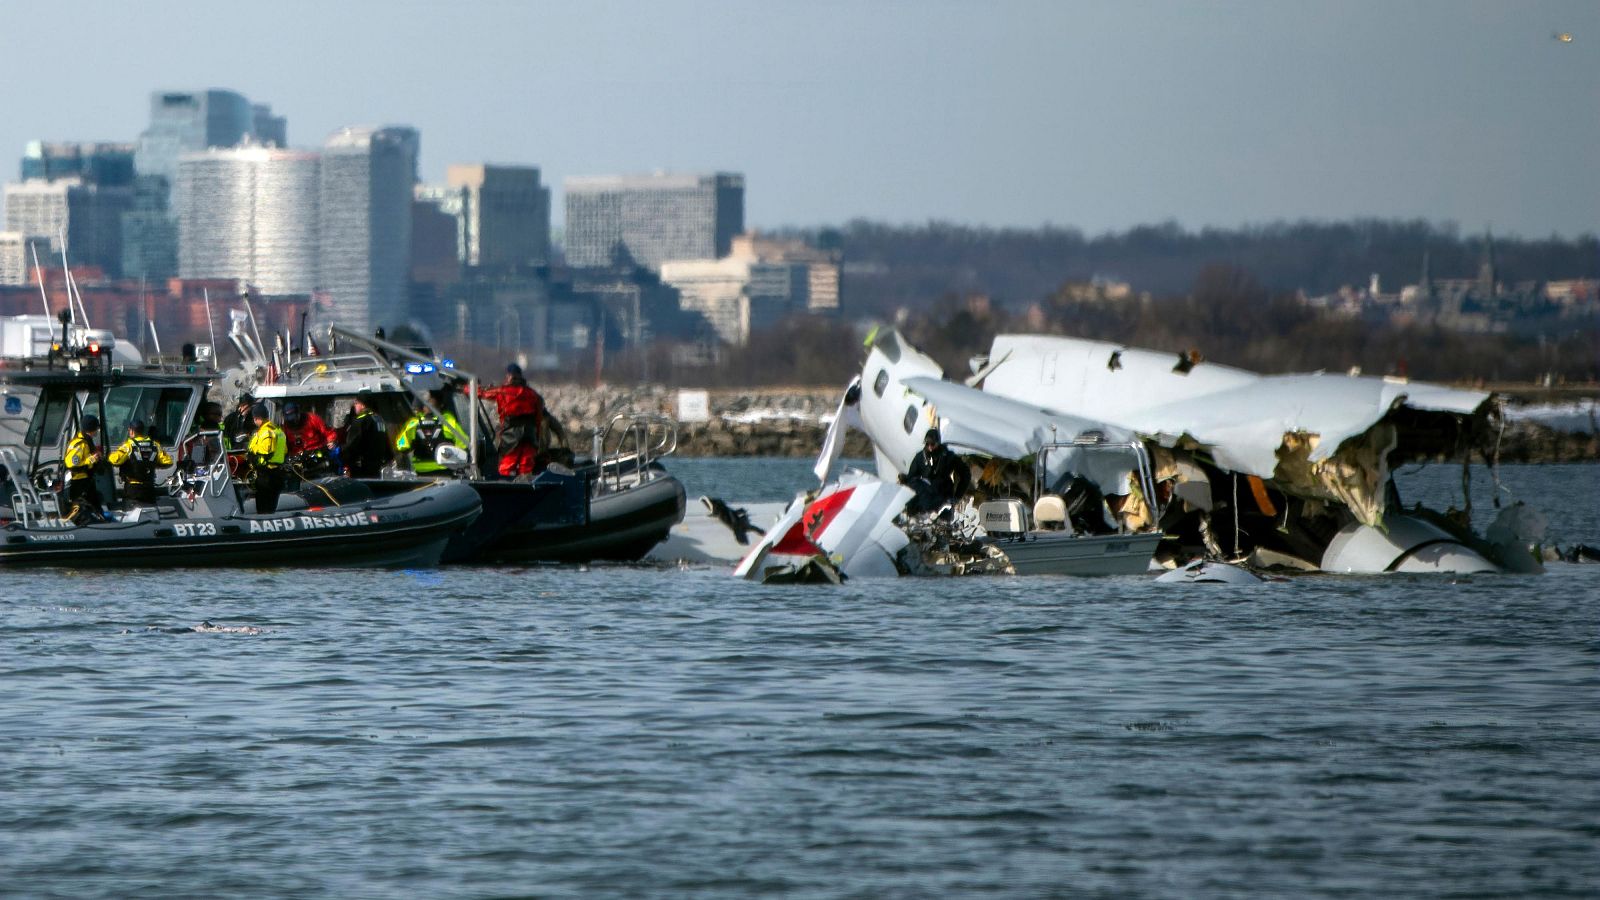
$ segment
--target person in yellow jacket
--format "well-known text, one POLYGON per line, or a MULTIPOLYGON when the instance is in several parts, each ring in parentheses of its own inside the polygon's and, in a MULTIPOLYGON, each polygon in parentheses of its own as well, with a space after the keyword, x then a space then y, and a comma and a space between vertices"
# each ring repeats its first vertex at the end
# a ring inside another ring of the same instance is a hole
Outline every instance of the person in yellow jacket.
POLYGON ((129 425, 129 437, 109 454, 108 459, 111 465, 119 468, 123 477, 126 501, 131 505, 154 505, 156 500, 155 475, 158 466, 169 466, 173 464, 172 459, 157 441, 148 436, 143 420, 134 419, 129 425))
POLYGON ((257 429, 251 438, 247 448, 255 476, 256 511, 261 514, 276 512, 278 500, 284 484, 284 466, 287 456, 287 437, 279 426, 271 422, 266 404, 256 404, 252 411, 252 417, 257 429))
POLYGON ((437 448, 448 443, 464 450, 470 445, 468 436, 452 413, 444 410, 441 415, 436 415, 423 404, 418 404, 415 414, 405 424, 395 443, 396 452, 412 454, 412 470, 418 474, 432 474, 447 471, 447 467, 437 463, 436 454, 437 448))
POLYGON ((102 460, 102 454, 95 441, 100 429, 99 419, 90 413, 82 417, 79 430, 69 442, 62 462, 69 474, 67 498, 71 505, 67 518, 80 525, 101 517, 101 508, 104 502, 95 483, 94 472, 102 460))

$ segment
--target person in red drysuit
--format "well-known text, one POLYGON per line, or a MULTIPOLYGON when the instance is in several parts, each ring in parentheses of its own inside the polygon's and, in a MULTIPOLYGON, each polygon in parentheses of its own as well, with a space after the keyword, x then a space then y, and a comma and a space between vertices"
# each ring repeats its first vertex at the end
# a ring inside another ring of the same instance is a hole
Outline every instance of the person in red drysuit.
POLYGON ((543 408, 543 398, 526 383, 521 367, 514 363, 506 367, 507 376, 502 385, 483 391, 482 397, 495 401, 500 422, 494 442, 500 454, 499 473, 504 476, 530 475, 536 471, 538 452, 537 444, 543 408))
POLYGON ((283 419, 282 428, 288 440, 288 456, 293 457, 300 456, 308 451, 323 450, 337 442, 335 433, 314 410, 302 411, 296 401, 288 401, 283 408, 283 419))

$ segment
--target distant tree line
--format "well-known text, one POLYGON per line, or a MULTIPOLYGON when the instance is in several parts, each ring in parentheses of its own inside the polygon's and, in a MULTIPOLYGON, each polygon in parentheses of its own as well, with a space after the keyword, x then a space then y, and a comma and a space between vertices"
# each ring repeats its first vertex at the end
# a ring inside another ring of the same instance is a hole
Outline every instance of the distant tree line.
POLYGON ((1198 351, 1204 359, 1267 373, 1359 370, 1369 375, 1399 375, 1439 381, 1531 382, 1549 376, 1559 381, 1592 383, 1600 378, 1600 320, 1575 321, 1571 330, 1554 339, 1504 334, 1465 333, 1423 324, 1397 326, 1348 318, 1306 305, 1293 293, 1269 290, 1249 272, 1233 266, 1210 266, 1201 271, 1188 292, 1172 296, 1138 296, 1114 301, 1088 284, 1063 284, 1030 315, 947 294, 924 312, 906 316, 901 327, 912 343, 941 362, 947 372, 965 374, 971 356, 986 352, 997 332, 1061 334, 1174 352, 1198 351))
MULTIPOLYGON (((1272 291, 1303 290, 1312 296, 1332 292, 1345 285, 1364 286, 1375 272, 1388 291, 1419 281, 1425 253, 1433 278, 1475 278, 1487 244, 1484 233, 1462 235, 1454 224, 1370 219, 1345 222, 1286 222, 1234 229, 1206 228, 1191 232, 1172 222, 1090 237, 1075 229, 1048 226, 1034 229, 976 227, 937 222, 909 227, 857 220, 839 229, 792 230, 786 233, 841 251, 846 264, 846 301, 853 315, 889 315, 899 308, 924 309, 946 293, 981 293, 1010 308, 1044 299, 1063 283, 1105 278, 1127 282, 1136 290, 1166 296, 1187 291, 1206 267, 1221 264, 1247 271, 1272 291)), ((1569 238, 1492 237, 1498 277, 1506 282, 1600 277, 1600 238, 1590 234, 1569 238)))
MULTIPOLYGON (((896 324, 918 348, 937 358, 954 378, 966 374, 969 357, 986 352, 996 332, 1061 333, 1174 352, 1199 351, 1207 360, 1267 372, 1360 370, 1444 381, 1534 381, 1548 376, 1574 383, 1600 380, 1600 321, 1577 321, 1556 338, 1464 333, 1423 324, 1389 325, 1347 318, 1305 305, 1298 292, 1329 293, 1377 273, 1388 291, 1419 281, 1425 252, 1433 278, 1474 278, 1486 248, 1484 235, 1461 236, 1454 226, 1414 221, 1363 220, 1343 223, 1298 222, 1239 229, 1185 230, 1172 223, 1089 237, 1071 228, 993 229, 943 224, 896 226, 857 221, 839 229, 784 232, 843 253, 846 320, 801 316, 753 334, 745 347, 719 347, 711 364, 689 362, 697 349, 662 341, 638 350, 608 352, 602 366, 560 373, 559 381, 649 381, 692 386, 841 385, 860 369, 865 319, 896 324), (1121 297, 1094 280, 1126 281, 1133 293, 1121 297)), ((1600 239, 1588 234, 1574 238, 1493 238, 1497 277, 1505 283, 1600 277, 1600 239)), ((491 353, 472 353, 492 372, 491 353)))
MULTIPOLYGON (((1571 331, 1556 339, 1500 334, 1463 333, 1423 324, 1396 326, 1348 318, 1306 305, 1292 292, 1270 290, 1249 271, 1219 264, 1202 269, 1186 292, 1166 296, 1138 295, 1115 299, 1096 286, 1075 282, 1063 283, 1032 309, 1010 309, 981 296, 947 291, 918 311, 906 311, 891 320, 914 346, 938 360, 952 377, 965 377, 972 357, 986 353, 997 333, 1022 332, 1069 335, 1173 352, 1197 351, 1205 360, 1268 373, 1360 370, 1369 375, 1398 375, 1449 382, 1532 382, 1548 376, 1567 383, 1600 381, 1600 321, 1574 322, 1571 331)), ((747 347, 724 349, 718 365, 699 367, 672 367, 669 346, 653 348, 653 380, 712 387, 802 384, 842 385, 858 371, 864 355, 862 324, 800 316, 753 335, 747 347)), ((622 379, 639 375, 638 357, 617 359, 607 376, 622 379)))

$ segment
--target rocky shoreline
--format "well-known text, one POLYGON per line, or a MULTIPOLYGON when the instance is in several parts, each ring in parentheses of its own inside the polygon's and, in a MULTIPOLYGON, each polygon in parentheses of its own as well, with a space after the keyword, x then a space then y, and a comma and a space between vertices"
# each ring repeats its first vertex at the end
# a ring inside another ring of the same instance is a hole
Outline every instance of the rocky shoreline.
MULTIPOLYGON (((708 390, 709 414, 707 421, 680 423, 678 455, 690 457, 752 456, 813 458, 818 452, 841 397, 840 389, 805 387, 770 387, 742 390, 708 390)), ((586 446, 592 429, 621 412, 655 413, 678 418, 678 389, 655 385, 621 386, 537 385, 551 411, 562 421, 576 446, 586 446)), ((1536 422, 1509 417, 1498 449, 1501 463, 1600 462, 1600 434, 1562 432, 1536 422)), ((863 435, 852 433, 845 447, 845 456, 869 457, 871 448, 863 435)))
MULTIPOLYGON (((677 455, 691 457, 751 456, 788 457, 813 457, 818 453, 842 394, 839 390, 806 387, 792 388, 777 387, 748 390, 708 390, 709 416, 705 422, 680 422, 677 455)), ((678 389, 655 385, 590 387, 573 385, 538 386, 549 408, 559 417, 577 444, 585 447, 593 428, 622 412, 655 413, 678 419, 678 389)), ((863 435, 852 434, 845 447, 846 456, 870 456, 870 445, 863 435)))

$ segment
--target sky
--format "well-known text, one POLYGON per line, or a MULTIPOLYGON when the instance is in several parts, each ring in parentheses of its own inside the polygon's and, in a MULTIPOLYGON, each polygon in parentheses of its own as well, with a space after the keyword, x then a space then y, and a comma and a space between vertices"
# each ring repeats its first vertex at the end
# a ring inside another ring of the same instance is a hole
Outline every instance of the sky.
POLYGON ((1529 237, 1600 232, 1600 2, 1592 0, 1282 0, 1191 2, 977 2, 834 0, 475 2, 340 0, 233 3, 0 1, 0 21, 33 23, 7 37, 2 57, 9 87, 0 116, 0 154, 10 179, 27 140, 133 140, 146 124, 152 90, 230 87, 288 117, 290 144, 315 147, 333 130, 351 124, 409 124, 421 130, 423 180, 441 180, 448 162, 537 164, 551 188, 559 228, 564 177, 654 171, 736 171, 746 175, 746 224, 758 228, 841 224, 857 217, 900 224, 940 220, 981 226, 1072 226, 1091 234, 1173 219, 1185 227, 1254 225, 1284 219, 1419 218, 1529 237))

